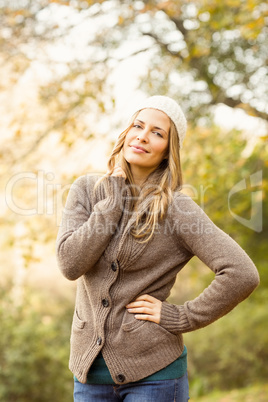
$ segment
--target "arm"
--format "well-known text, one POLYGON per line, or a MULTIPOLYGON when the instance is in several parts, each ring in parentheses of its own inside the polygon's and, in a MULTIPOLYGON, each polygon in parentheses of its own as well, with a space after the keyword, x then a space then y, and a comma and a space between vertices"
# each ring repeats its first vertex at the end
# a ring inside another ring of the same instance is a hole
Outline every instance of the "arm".
POLYGON ((122 199, 122 192, 125 185, 125 179, 122 177, 107 177, 105 198, 93 203, 94 197, 93 189, 95 182, 92 176, 86 175, 77 179, 70 188, 63 213, 61 224, 58 233, 56 243, 56 254, 58 265, 66 279, 75 280, 84 274, 94 266, 104 251, 116 229, 123 210, 122 199))
POLYGON ((172 222, 175 224, 177 241, 194 255, 198 256, 215 274, 215 278, 212 282, 198 297, 179 306, 171 304, 165 301, 163 302, 147 294, 140 296, 133 302, 126 306, 129 312, 135 314, 135 318, 154 322, 161 325, 170 332, 175 333, 189 332, 208 325, 229 312, 239 303, 249 296, 259 283, 259 276, 255 265, 241 247, 231 238, 214 224, 197 204, 189 197, 181 194, 175 201, 171 215, 172 222))
POLYGON ((173 209, 171 213, 173 222, 175 222, 176 228, 177 240, 181 243, 209 267, 215 274, 215 278, 207 288, 197 297, 193 300, 187 301, 181 306, 172 305, 166 302, 162 303, 160 324, 169 331, 175 333, 192 331, 208 325, 229 312, 239 303, 248 297, 259 284, 259 274, 253 262, 245 252, 234 240, 215 225, 204 212, 190 197, 180 194, 175 200, 173 209))

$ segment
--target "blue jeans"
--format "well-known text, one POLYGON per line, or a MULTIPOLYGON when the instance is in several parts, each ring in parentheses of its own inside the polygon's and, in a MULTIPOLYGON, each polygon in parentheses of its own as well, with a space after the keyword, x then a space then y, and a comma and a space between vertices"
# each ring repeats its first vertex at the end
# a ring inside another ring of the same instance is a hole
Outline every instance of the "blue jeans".
POLYGON ((85 384, 75 381, 74 384, 74 402, 119 402, 123 401, 128 402, 185 402, 189 401, 189 391, 188 378, 187 373, 179 379, 131 383, 123 385, 101 385, 85 384))

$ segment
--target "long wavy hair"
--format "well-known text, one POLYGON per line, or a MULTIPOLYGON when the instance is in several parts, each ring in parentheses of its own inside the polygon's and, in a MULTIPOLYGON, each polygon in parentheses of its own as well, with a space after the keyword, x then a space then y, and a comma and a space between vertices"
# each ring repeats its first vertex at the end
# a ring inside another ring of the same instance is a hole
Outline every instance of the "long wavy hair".
POLYGON ((180 158, 180 150, 178 133, 174 124, 171 120, 170 125, 168 148, 166 156, 159 165, 147 178, 141 187, 137 188, 132 175, 130 165, 123 156, 123 148, 126 136, 129 131, 133 126, 134 121, 139 113, 139 111, 133 115, 128 127, 120 134, 109 159, 108 164, 108 173, 95 184, 97 185, 108 176, 112 175, 115 166, 118 162, 126 175, 126 181, 132 193, 132 202, 131 209, 133 213, 132 215, 131 234, 141 243, 149 241, 157 228, 158 224, 164 217, 167 211, 169 204, 172 200, 174 190, 181 188, 182 184, 182 178, 180 158))

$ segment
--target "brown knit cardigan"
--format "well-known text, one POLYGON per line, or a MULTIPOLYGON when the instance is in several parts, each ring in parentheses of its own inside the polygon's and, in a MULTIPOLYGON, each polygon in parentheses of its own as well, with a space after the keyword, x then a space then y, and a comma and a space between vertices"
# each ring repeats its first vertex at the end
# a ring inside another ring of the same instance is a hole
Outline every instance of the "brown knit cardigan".
POLYGON ((70 280, 77 280, 77 294, 71 336, 70 369, 81 383, 85 383, 88 371, 100 349, 113 379, 118 385, 139 380, 165 367, 180 356, 184 347, 182 334, 208 325, 232 310, 237 304, 249 296, 259 283, 259 276, 255 266, 247 254, 232 238, 217 227, 191 198, 177 191, 165 219, 160 222, 151 240, 143 244, 137 242, 129 232, 132 216, 130 210, 131 192, 122 177, 109 177, 106 182, 102 182, 94 193, 94 187, 97 177, 87 174, 77 179, 70 188, 56 242, 56 254, 59 267, 66 278, 70 280), (204 262, 215 274, 213 281, 198 297, 181 305, 173 305, 166 301, 178 273, 194 255, 204 262), (161 319, 160 324, 135 319, 133 314, 128 313, 125 306, 142 294, 149 294, 162 301, 161 319))

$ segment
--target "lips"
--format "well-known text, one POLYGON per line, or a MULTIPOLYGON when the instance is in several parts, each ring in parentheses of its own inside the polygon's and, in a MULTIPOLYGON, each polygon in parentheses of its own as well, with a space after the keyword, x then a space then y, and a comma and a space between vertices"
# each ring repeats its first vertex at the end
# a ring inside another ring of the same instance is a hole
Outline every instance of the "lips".
POLYGON ((144 153, 148 153, 148 151, 144 148, 140 146, 136 145, 130 145, 131 148, 136 152, 144 153))

